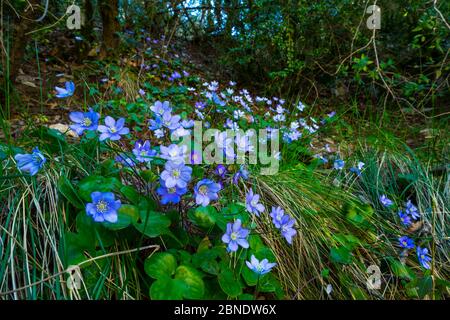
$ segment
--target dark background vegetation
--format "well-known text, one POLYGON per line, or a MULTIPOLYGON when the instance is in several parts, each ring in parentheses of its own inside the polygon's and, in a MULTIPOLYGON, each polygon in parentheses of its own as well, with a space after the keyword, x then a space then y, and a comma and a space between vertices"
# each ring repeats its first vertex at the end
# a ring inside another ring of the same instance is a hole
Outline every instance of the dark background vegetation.
POLYGON ((365 26, 368 16, 364 10, 373 2, 342 0, 311 1, 301 0, 243 0, 149 1, 88 0, 76 2, 86 14, 83 28, 76 32, 65 29, 65 11, 72 1, 49 1, 48 11, 42 21, 36 22, 45 9, 45 1, 32 0, 26 1, 13 0, 2 2, 2 78, 13 80, 27 55, 34 56, 34 38, 50 47, 47 53, 63 60, 73 59, 80 63, 87 58, 91 48, 101 41, 100 58, 109 58, 119 53, 124 44, 119 41, 123 32, 143 32, 156 37, 166 35, 167 41, 176 41, 185 50, 197 53, 209 70, 214 70, 218 76, 239 79, 241 83, 263 90, 286 96, 298 95, 314 103, 319 98, 346 100, 356 99, 362 104, 382 108, 388 105, 393 108, 402 108, 426 117, 440 116, 448 111, 448 77, 449 25, 444 19, 448 18, 449 5, 447 1, 414 0, 410 1, 376 1, 382 9, 381 29, 374 33, 365 26), (73 45, 69 40, 75 34, 83 35, 84 41, 73 45))

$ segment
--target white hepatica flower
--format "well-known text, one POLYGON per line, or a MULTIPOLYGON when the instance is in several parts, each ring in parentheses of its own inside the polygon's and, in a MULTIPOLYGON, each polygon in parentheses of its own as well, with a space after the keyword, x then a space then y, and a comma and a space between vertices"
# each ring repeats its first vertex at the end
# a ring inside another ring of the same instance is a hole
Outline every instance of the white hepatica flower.
POLYGON ((301 112, 304 110, 305 106, 302 102, 299 102, 297 106, 297 109, 301 112))
POLYGON ((276 110, 276 111, 278 114, 282 114, 286 111, 285 110, 281 105, 277 105, 276 110))
POLYGON ((167 147, 163 146, 160 147, 161 154, 161 158, 171 161, 176 164, 180 164, 185 162, 185 159, 187 155, 187 146, 185 145, 179 146, 175 144, 171 144, 171 145, 167 147))
POLYGON ((276 122, 284 122, 285 120, 285 115, 283 114, 278 114, 274 116, 273 119, 276 122))
POLYGON ((215 132, 214 136, 215 140, 214 140, 218 147, 219 148, 225 151, 225 155, 230 158, 235 156, 233 142, 232 138, 228 137, 226 131, 222 131, 224 132, 215 132))
POLYGON ((252 152, 254 151, 254 147, 251 143, 248 135, 239 135, 238 133, 235 140, 238 151, 243 152, 252 152))
POLYGON ((236 120, 240 118, 245 116, 245 113, 241 110, 235 110, 233 113, 233 115, 236 120))
POLYGON ((326 288, 326 292, 329 296, 330 295, 333 289, 331 284, 328 284, 326 288))
POLYGON ((154 133, 157 138, 161 138, 164 137, 165 133, 164 129, 158 129, 154 131, 154 133))
POLYGON ((195 112, 199 119, 202 120, 204 119, 204 117, 203 113, 198 110, 195 110, 195 112))
POLYGON ((172 132, 174 133, 172 133, 175 139, 178 139, 182 137, 186 136, 190 134, 190 130, 187 130, 181 126, 172 132))
POLYGON ((297 140, 301 137, 301 133, 300 132, 296 130, 291 130, 293 131, 289 132, 288 136, 292 141, 296 141, 297 140))
POLYGON ((204 95, 207 99, 212 99, 213 95, 211 92, 205 92, 204 95))

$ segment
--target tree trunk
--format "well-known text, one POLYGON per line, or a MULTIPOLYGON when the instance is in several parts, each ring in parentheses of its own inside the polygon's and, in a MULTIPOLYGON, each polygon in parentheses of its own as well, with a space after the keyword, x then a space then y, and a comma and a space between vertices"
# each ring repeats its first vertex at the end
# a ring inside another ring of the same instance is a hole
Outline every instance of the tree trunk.
POLYGON ((120 29, 118 18, 118 0, 99 0, 99 7, 102 20, 103 28, 103 41, 100 56, 100 58, 111 57, 115 55, 117 51, 119 44, 119 37, 117 33, 120 29))
POLYGON ((81 33, 84 39, 79 45, 80 46, 79 51, 79 58, 81 62, 88 54, 91 49, 91 45, 95 42, 94 27, 94 7, 92 4, 92 0, 84 0, 84 11, 83 9, 84 18, 82 26, 81 33))

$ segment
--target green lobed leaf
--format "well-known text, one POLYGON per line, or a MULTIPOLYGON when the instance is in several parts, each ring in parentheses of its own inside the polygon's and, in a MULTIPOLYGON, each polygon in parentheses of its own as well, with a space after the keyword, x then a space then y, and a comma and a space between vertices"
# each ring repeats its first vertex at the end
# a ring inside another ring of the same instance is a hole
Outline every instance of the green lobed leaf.
POLYGON ((173 255, 169 253, 164 252, 162 253, 156 253, 152 255, 145 260, 144 267, 145 272, 151 277, 155 279, 159 279, 163 278, 167 276, 171 277, 175 272, 177 265, 176 259, 173 255))
POLYGON ((163 214, 151 211, 146 216, 141 210, 141 221, 137 223, 134 223, 135 228, 142 233, 147 236, 151 238, 157 237, 166 234, 170 234, 170 230, 167 228, 170 226, 171 222, 169 218, 163 214))
POLYGON ((240 281, 234 274, 231 270, 227 269, 225 269, 219 274, 218 279, 220 286, 225 293, 229 296, 233 298, 235 298, 241 294, 242 292, 242 286, 240 281))

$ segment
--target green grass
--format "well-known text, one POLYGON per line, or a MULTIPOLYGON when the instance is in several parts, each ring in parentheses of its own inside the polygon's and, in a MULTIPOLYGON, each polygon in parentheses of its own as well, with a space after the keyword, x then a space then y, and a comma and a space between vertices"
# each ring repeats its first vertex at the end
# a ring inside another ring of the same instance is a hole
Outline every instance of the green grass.
POLYGON ((298 236, 291 246, 274 234, 268 218, 259 222, 260 227, 266 235, 265 240, 276 255, 279 266, 278 276, 291 298, 304 299, 326 299, 325 287, 330 283, 333 287, 332 299, 372 299, 441 298, 449 294, 448 282, 450 266, 448 249, 449 187, 448 167, 439 174, 434 174, 431 166, 419 162, 412 151, 403 145, 388 148, 382 143, 369 146, 359 142, 355 147, 351 157, 345 159, 349 163, 363 161, 366 165, 360 178, 352 173, 342 173, 337 176, 332 172, 313 173, 302 164, 273 176, 259 176, 257 180, 259 191, 264 199, 271 199, 272 204, 284 207, 297 220, 298 236), (403 235, 413 237, 421 246, 430 248, 433 261, 431 272, 432 288, 428 290, 424 289, 428 276, 419 265, 414 251, 405 260, 405 265, 399 264, 401 251, 397 244, 397 238, 403 235), (423 215, 423 226, 415 231, 408 231, 399 224, 396 210, 387 210, 380 205, 378 199, 381 194, 387 194, 400 208, 410 197, 423 215), (382 272, 382 290, 376 291, 367 290, 366 284, 369 276, 366 271, 370 264, 378 265, 382 272), (331 248, 345 247, 341 261, 332 258, 331 248), (355 215, 364 219, 362 223, 353 219, 355 215), (348 252, 352 257, 345 257, 348 252))

